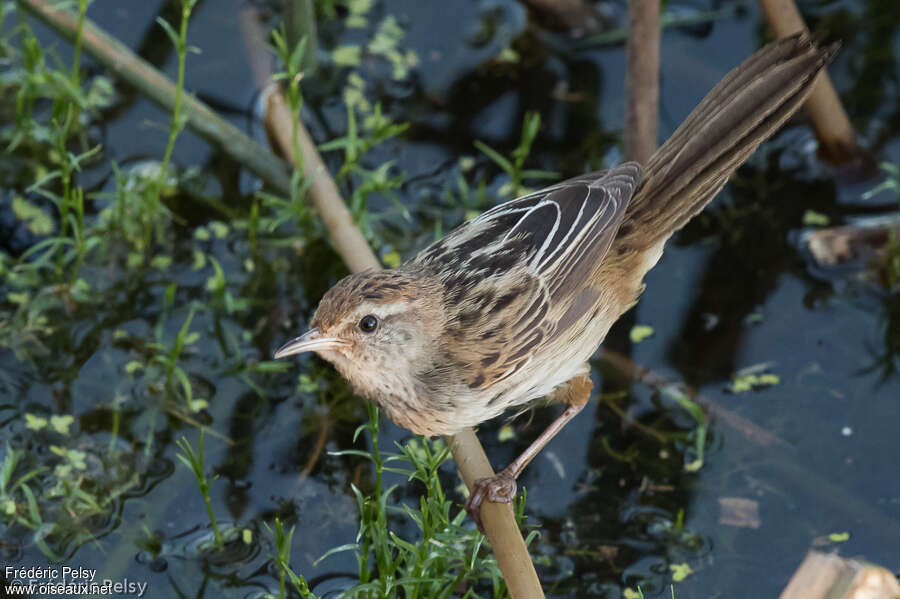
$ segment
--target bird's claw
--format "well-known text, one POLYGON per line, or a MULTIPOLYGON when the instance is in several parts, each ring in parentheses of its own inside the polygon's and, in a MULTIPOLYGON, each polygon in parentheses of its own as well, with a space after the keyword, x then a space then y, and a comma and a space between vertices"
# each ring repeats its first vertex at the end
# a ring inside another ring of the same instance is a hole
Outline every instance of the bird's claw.
POLYGON ((515 477, 505 470, 492 477, 477 479, 464 506, 467 512, 475 522, 480 532, 484 533, 480 512, 482 503, 486 499, 493 503, 511 503, 516 493, 517 487, 515 477))

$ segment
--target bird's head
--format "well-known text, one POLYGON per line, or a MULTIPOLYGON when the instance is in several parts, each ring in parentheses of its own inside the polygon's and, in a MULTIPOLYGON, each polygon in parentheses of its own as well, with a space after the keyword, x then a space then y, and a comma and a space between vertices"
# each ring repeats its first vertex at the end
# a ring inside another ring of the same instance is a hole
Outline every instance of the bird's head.
POLYGON ((434 357, 444 320, 439 288, 431 278, 419 273, 396 270, 372 271, 351 275, 341 280, 324 295, 306 333, 292 340, 275 352, 275 359, 310 351, 314 352, 330 362, 364 395, 377 399, 399 392, 410 392, 414 374, 426 367, 434 357))

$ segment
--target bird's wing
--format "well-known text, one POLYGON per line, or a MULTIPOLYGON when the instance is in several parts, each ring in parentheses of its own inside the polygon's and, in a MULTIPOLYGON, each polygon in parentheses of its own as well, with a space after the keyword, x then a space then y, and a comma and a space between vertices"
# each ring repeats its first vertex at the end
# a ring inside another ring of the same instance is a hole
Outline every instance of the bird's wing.
POLYGON ((641 168, 635 163, 625 163, 613 169, 580 176, 502 204, 459 227, 421 252, 413 261, 433 267, 438 273, 446 273, 456 292, 463 293, 475 280, 504 275, 513 269, 524 268, 529 274, 542 280, 549 291, 551 302, 563 301, 580 291, 591 272, 600 262, 608 250, 624 217, 626 207, 640 180, 641 168))
POLYGON ((421 252, 414 260, 436 274, 443 283, 448 314, 447 335, 452 336, 446 347, 468 378, 470 388, 485 388, 510 376, 526 364, 532 352, 552 338, 559 324, 546 319, 550 306, 568 322, 579 321, 584 313, 594 307, 592 302, 582 301, 590 276, 608 250, 624 217, 626 207, 640 179, 640 167, 635 163, 626 163, 611 170, 580 176, 500 205, 463 225, 421 252))

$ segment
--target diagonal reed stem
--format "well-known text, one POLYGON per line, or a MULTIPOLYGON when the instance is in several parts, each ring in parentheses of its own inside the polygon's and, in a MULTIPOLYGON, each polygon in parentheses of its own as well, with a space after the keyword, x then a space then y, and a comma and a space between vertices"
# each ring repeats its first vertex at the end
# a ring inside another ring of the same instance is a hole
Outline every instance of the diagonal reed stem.
MULTIPOLYGON (((854 130, 827 72, 823 71, 819 76, 811 93, 805 103, 805 107, 811 118, 816 135, 822 147, 824 157, 838 165, 849 162, 860 156, 860 149, 856 142, 854 130)), ((793 0, 757 0, 776 36, 782 38, 800 32, 809 32, 793 0)))

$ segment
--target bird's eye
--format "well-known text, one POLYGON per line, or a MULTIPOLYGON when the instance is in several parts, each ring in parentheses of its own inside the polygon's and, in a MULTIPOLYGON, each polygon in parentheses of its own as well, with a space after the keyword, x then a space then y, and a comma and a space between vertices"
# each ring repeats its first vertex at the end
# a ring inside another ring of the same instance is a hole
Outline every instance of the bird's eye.
POLYGON ((362 317, 358 324, 358 328, 365 333, 371 333, 375 331, 378 325, 378 320, 375 316, 371 315, 367 315, 362 317))

